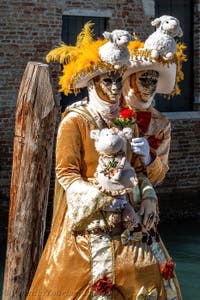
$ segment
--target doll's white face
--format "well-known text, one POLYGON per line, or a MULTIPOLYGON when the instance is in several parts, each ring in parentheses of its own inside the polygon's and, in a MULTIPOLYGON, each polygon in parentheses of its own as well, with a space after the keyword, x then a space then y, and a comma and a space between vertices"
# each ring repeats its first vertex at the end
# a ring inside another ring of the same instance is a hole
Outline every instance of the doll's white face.
POLYGON ((106 101, 111 103, 115 103, 118 102, 119 98, 120 94, 121 96, 122 84, 122 78, 120 73, 118 72, 111 72, 109 73, 103 74, 99 76, 94 81, 97 93, 102 99, 106 101))
POLYGON ((157 71, 151 70, 146 70, 148 71, 144 71, 138 72, 136 74, 136 83, 137 89, 141 96, 141 98, 140 100, 144 102, 148 102, 151 98, 152 99, 156 91, 159 74, 157 71))

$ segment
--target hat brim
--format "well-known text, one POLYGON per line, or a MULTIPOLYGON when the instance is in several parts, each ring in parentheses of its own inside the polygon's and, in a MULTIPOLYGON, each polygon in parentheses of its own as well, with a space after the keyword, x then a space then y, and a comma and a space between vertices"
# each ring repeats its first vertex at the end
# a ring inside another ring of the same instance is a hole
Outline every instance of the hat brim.
POLYGON ((98 76, 109 72, 109 70, 107 69, 99 69, 91 71, 91 73, 87 74, 89 73, 84 73, 79 77, 78 77, 76 81, 75 86, 78 89, 83 88, 88 86, 88 82, 92 79, 98 76))
POLYGON ((156 93, 166 94, 170 94, 174 88, 176 79, 176 63, 172 62, 173 63, 160 63, 156 61, 148 60, 139 59, 135 60, 130 60, 130 66, 125 72, 123 76, 123 81, 129 76, 132 74, 145 70, 154 70, 158 72, 159 76, 157 86, 156 93))
POLYGON ((83 88, 88 86, 88 82, 92 79, 100 75, 101 75, 112 72, 120 72, 122 77, 122 73, 123 74, 126 67, 127 66, 123 66, 119 69, 116 69, 113 65, 105 63, 102 64, 96 69, 93 70, 88 73, 85 72, 81 74, 77 79, 76 77, 75 84, 75 88, 78 89, 83 88))

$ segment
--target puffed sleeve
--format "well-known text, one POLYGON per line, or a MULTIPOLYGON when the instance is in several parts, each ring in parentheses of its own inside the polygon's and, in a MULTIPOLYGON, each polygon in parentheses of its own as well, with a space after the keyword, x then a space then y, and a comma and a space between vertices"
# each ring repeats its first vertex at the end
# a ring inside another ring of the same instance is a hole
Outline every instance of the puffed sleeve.
POLYGON ((80 172, 81 166, 81 152, 82 144, 81 134, 78 125, 73 117, 65 117, 61 122, 58 131, 56 149, 56 175, 59 182, 66 191, 72 182, 81 178, 80 172))
MULTIPOLYGON (((80 126, 80 119, 72 113, 69 113, 62 121, 59 127, 57 139, 56 152, 56 177, 66 192, 66 196, 68 208, 68 213, 69 225, 73 231, 82 231, 90 222, 94 216, 96 214, 105 206, 109 204, 114 199, 111 197, 101 192, 94 186, 84 178, 82 178, 81 173, 83 161, 82 154, 85 150, 83 141, 85 134, 84 130, 88 130, 86 126, 80 126)), ((82 118, 82 124, 84 121, 82 118)))
POLYGON ((156 200, 157 202, 157 196, 155 191, 154 188, 151 183, 148 179, 147 177, 141 176, 139 177, 138 178, 139 184, 141 195, 142 200, 150 199, 152 200, 156 200))

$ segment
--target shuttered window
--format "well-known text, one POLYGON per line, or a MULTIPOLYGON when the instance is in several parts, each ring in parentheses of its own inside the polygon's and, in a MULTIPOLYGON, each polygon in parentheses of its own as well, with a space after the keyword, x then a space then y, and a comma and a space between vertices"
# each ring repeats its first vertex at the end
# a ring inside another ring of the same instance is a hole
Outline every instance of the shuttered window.
POLYGON ((186 53, 188 58, 187 62, 183 64, 183 69, 185 77, 184 81, 180 83, 181 91, 181 95, 174 97, 170 100, 166 100, 161 96, 156 95, 156 108, 161 111, 169 112, 178 111, 188 111, 192 110, 193 102, 193 35, 192 28, 193 8, 192 1, 184 0, 155 0, 155 9, 156 17, 163 15, 171 15, 179 19, 183 30, 184 34, 180 41, 187 45, 186 53))
MULTIPOLYGON (((95 35, 96 38, 102 36, 102 33, 106 30, 107 26, 107 22, 108 18, 101 17, 79 16, 63 15, 62 20, 62 41, 63 41, 68 44, 74 45, 76 42, 77 35, 78 35, 86 22, 91 21, 94 23, 93 29, 96 36, 95 35)), ((87 89, 85 88, 86 89, 82 89, 80 93, 76 95, 72 94, 71 93, 68 97, 63 94, 62 93, 61 105, 62 111, 64 111, 67 105, 68 105, 84 98, 87 94, 87 89)))

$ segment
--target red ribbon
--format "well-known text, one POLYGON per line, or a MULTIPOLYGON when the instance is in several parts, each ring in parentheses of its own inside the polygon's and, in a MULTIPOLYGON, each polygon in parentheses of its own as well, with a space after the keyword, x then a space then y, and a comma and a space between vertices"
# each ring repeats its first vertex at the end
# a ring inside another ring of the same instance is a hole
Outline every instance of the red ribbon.
POLYGON ((137 124, 140 130, 144 133, 147 131, 151 120, 151 112, 142 111, 138 111, 137 110, 136 115, 137 124))
POLYGON ((155 135, 152 135, 147 138, 147 139, 149 143, 150 147, 151 147, 156 150, 157 148, 158 150, 158 146, 159 147, 161 143, 161 139, 156 138, 155 135))

